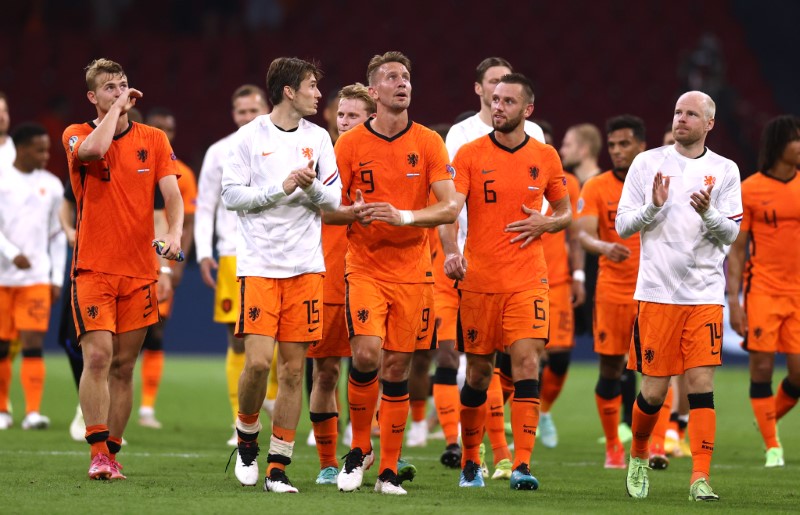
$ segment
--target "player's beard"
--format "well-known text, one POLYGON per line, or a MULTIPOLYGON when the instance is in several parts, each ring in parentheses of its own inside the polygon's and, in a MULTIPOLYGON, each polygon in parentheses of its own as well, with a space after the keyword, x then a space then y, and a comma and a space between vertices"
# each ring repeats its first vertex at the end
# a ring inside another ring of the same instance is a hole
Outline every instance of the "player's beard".
POLYGON ((507 134, 512 132, 519 126, 523 119, 522 115, 515 118, 507 118, 505 122, 498 126, 493 125, 494 130, 501 133, 507 134))

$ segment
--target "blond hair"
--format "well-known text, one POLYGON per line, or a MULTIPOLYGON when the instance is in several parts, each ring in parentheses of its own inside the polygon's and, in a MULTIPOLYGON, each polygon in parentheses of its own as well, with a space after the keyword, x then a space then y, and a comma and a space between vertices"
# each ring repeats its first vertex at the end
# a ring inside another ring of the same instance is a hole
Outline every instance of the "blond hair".
POLYGON ((367 87, 360 83, 357 82, 353 84, 346 86, 339 91, 338 97, 341 101, 343 99, 360 100, 363 102, 368 115, 376 114, 376 101, 369 95, 369 91, 367 87))
POLYGON ((98 76, 102 74, 107 74, 114 76, 125 77, 126 75, 121 65, 111 60, 103 58, 93 60, 85 69, 86 73, 86 83, 88 90, 93 91, 97 86, 96 81, 98 76))
POLYGON ((410 74, 411 70, 411 63, 410 59, 399 51, 391 51, 385 53, 382 55, 376 55, 369 61, 367 72, 367 82, 370 86, 374 84, 374 76, 376 72, 382 65, 395 62, 404 65, 410 74))

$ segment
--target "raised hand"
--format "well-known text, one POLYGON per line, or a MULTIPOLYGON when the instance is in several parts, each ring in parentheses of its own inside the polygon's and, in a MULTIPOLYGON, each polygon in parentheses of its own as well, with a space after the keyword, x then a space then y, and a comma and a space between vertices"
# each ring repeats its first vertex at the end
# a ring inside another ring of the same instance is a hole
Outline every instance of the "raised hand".
POLYGON ((713 183, 706 188, 694 193, 690 197, 690 205, 694 208, 697 213, 702 215, 704 213, 710 208, 711 192, 713 188, 713 183))
POLYGON ((664 176, 661 171, 656 173, 653 183, 652 198, 653 204, 657 207, 662 207, 665 203, 668 197, 669 192, 670 176, 664 176))

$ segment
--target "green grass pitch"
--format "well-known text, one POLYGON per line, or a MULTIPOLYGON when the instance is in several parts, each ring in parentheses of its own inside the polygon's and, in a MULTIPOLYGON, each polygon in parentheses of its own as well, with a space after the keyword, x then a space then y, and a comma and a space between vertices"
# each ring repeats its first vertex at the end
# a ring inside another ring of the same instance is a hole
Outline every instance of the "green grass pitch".
MULTIPOLYGON (((304 444, 310 426, 306 413, 301 418, 293 463, 287 475, 300 490, 300 495, 265 494, 260 483, 256 488, 243 488, 225 467, 231 449, 224 444, 231 434, 222 357, 181 357, 168 355, 156 413, 165 426, 161 431, 138 427, 135 413, 125 436, 129 443, 119 456, 129 480, 118 482, 95 482, 87 480, 88 445, 71 441, 67 430, 78 402, 65 359, 50 353, 47 358, 48 373, 42 412, 52 418, 52 428, 38 433, 19 429, 23 401, 18 380, 18 361, 12 386, 12 403, 18 408, 13 429, 0 432, 0 513, 325 513, 377 513, 381 514, 474 513, 673 512, 690 509, 730 512, 796 512, 800 498, 800 412, 790 412, 779 427, 788 465, 782 469, 764 470, 762 442, 755 429, 747 395, 749 382, 745 368, 723 367, 716 376, 717 435, 711 483, 721 497, 720 503, 695 506, 687 500, 691 462, 689 458, 673 459, 667 471, 650 471, 651 487, 649 499, 637 501, 627 497, 624 485, 625 471, 603 469, 604 447, 595 442, 601 433, 593 395, 597 366, 583 363, 573 365, 564 390, 552 412, 561 438, 557 449, 536 445, 532 470, 542 483, 538 492, 511 492, 507 483, 488 480, 486 489, 458 489, 458 471, 444 468, 438 461, 444 442, 433 440, 424 448, 409 449, 403 454, 419 468, 414 483, 404 483, 409 495, 391 499, 372 492, 377 471, 369 470, 362 490, 348 494, 338 492, 335 487, 314 485, 318 463, 315 449, 304 444)), ((263 474, 266 449, 259 458, 263 474)), ((340 445, 340 456, 347 451, 340 445)))

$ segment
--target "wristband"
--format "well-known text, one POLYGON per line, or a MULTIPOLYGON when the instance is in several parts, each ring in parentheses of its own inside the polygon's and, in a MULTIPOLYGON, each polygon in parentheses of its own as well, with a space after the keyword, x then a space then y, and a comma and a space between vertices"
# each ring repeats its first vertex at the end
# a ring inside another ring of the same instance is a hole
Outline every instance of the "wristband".
POLYGON ((168 266, 161 266, 159 272, 162 274, 168 275, 172 275, 172 269, 168 266))
POLYGON ((574 270, 572 274, 572 276, 573 280, 581 282, 585 282, 586 277, 585 274, 584 270, 574 270))
POLYGON ((401 225, 410 225, 414 223, 414 216, 412 211, 408 210, 401 210, 399 211, 401 219, 401 225))

